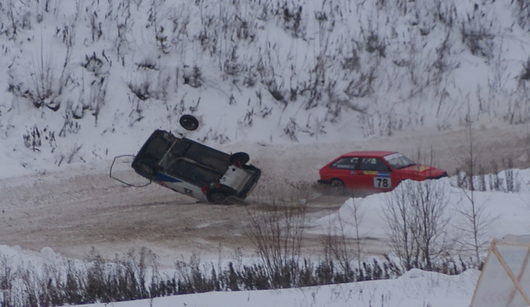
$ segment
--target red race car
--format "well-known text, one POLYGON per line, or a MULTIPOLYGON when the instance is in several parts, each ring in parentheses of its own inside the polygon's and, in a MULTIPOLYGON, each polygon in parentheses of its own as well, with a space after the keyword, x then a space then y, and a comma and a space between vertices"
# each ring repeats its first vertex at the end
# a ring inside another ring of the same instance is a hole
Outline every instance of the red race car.
POLYGON ((331 185, 335 189, 339 190, 346 189, 363 195, 378 192, 383 192, 392 190, 402 181, 408 179, 420 181, 428 179, 436 179, 447 176, 447 172, 443 170, 429 166, 417 164, 402 154, 397 152, 379 151, 355 151, 339 156, 320 169, 320 178, 319 183, 331 185))

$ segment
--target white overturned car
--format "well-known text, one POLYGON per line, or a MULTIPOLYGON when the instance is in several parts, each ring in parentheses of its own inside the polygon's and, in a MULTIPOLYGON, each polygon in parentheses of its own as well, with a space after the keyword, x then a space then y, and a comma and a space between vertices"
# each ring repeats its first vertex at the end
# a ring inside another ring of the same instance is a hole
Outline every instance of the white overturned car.
POLYGON ((215 203, 228 203, 236 200, 243 200, 252 190, 256 186, 261 174, 260 168, 247 164, 249 158, 248 154, 240 152, 231 155, 183 137, 179 138, 169 132, 161 130, 155 130, 147 140, 133 160, 132 167, 138 174, 165 187, 190 196, 200 200, 215 203))

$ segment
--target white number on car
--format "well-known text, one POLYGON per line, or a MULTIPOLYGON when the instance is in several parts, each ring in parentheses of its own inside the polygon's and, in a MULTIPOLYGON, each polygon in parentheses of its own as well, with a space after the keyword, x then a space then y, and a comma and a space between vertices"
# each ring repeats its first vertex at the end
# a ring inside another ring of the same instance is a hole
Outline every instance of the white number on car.
POLYGON ((391 181, 390 177, 374 177, 373 182, 374 187, 377 188, 391 188, 391 181))

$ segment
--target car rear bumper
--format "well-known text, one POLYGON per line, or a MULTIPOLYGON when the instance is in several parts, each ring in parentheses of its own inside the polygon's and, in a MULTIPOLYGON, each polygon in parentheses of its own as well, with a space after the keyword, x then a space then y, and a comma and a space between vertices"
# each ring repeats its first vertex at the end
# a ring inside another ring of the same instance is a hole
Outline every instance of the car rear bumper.
POLYGON ((243 199, 254 189, 261 175, 261 170, 258 168, 252 165, 245 165, 244 168, 253 173, 251 177, 245 185, 243 189, 237 194, 237 197, 243 199))

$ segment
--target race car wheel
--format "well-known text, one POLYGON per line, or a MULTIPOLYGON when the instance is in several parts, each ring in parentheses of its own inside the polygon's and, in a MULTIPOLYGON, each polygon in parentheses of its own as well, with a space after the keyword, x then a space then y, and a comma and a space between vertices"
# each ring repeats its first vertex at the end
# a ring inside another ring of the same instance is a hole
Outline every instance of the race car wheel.
POLYGON ((179 120, 180 125, 185 129, 191 131, 193 131, 197 129, 199 125, 199 123, 198 119, 194 116, 189 114, 184 114, 186 115, 182 115, 179 120))
POLYGON ((333 179, 330 181, 330 185, 331 187, 333 192, 337 193, 341 193, 344 192, 345 188, 343 181, 339 179, 333 179))
POLYGON ((230 163, 237 166, 242 166, 247 163, 249 162, 250 158, 248 154, 244 152, 236 152, 230 156, 230 163))

